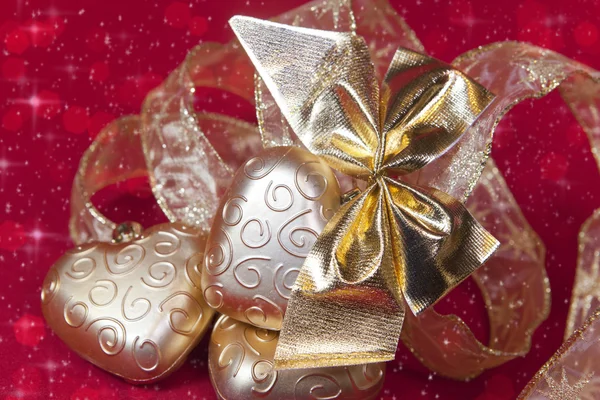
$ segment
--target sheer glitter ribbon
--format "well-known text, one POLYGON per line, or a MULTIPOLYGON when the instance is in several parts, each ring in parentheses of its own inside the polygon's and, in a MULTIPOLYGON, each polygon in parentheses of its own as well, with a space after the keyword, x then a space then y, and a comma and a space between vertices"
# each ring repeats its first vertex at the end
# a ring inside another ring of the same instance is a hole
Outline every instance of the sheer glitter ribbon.
POLYGON ((144 155, 141 148, 139 135, 140 129, 139 116, 126 116, 111 123, 102 130, 81 158, 80 165, 73 183, 70 206, 71 212, 69 227, 71 238, 77 244, 95 240, 110 241, 117 224, 104 216, 92 203, 92 195, 110 185, 133 178, 147 175, 144 155), (125 153, 122 149, 129 149, 125 153))
POLYGON ((519 396, 518 400, 569 400, 573 399, 584 400, 592 400, 597 399, 600 392, 600 364, 597 360, 600 356, 600 309, 597 309, 563 344, 544 366, 538 371, 519 396))
MULTIPOLYGON (((582 325, 593 312, 600 307, 600 209, 598 209, 583 224, 579 234, 579 250, 576 274, 565 333, 565 340, 571 335, 578 326, 582 325)), ((576 117, 587 134, 590 141, 592 152, 600 170, 600 73, 594 73, 590 72, 589 75, 581 75, 576 77, 571 85, 563 91, 563 95, 568 102, 576 117)))
MULTIPOLYGON (((600 208, 583 223, 579 236, 578 260, 570 307, 565 332, 565 342, 531 380, 520 395, 518 399, 596 399, 600 390, 600 364, 597 360, 600 356, 600 208)), ((600 169, 600 74, 593 71, 575 76, 562 90, 563 96, 587 134, 590 142, 592 152, 600 169)))
MULTIPOLYGON (((544 269, 544 248, 525 220, 498 171, 486 161, 491 147, 492 132, 499 119, 513 105, 526 98, 542 96, 560 85, 561 93, 595 144, 600 138, 597 104, 600 94, 594 84, 598 72, 550 51, 519 43, 499 43, 469 52, 453 64, 498 96, 452 149, 420 170, 402 177, 410 184, 432 187, 464 201, 470 211, 501 243, 499 250, 473 276, 483 293, 490 319, 490 347, 479 342, 459 317, 440 315, 430 308, 417 317, 408 312, 401 338, 425 365, 440 374, 460 379, 470 378, 487 369, 528 352, 532 333, 546 317, 549 309, 549 289, 544 269)), ((92 239, 109 240, 113 223, 96 211, 90 200, 91 194, 105 186, 131 176, 149 174, 155 195, 168 217, 208 230, 222 190, 228 185, 228 174, 261 147, 255 127, 224 116, 209 114, 196 115, 193 108, 193 95, 202 96, 202 87, 220 88, 253 102, 255 83, 259 128, 264 147, 299 143, 261 79, 252 80, 254 69, 241 48, 234 42, 225 45, 205 43, 192 50, 183 64, 172 73, 166 81, 148 96, 141 117, 117 122, 106 128, 96 141, 106 145, 92 147, 84 156, 73 188, 71 230, 73 240, 79 243, 92 239)), ((367 41, 377 75, 381 80, 398 46, 424 53, 424 49, 412 31, 385 0, 360 0, 350 1, 318 0, 278 17, 279 22, 333 31, 354 31, 367 41)))
POLYGON ((592 216, 585 221, 579 233, 578 259, 575 279, 567 322, 565 332, 565 339, 572 335, 577 328, 582 325, 585 321, 594 311, 600 307, 600 209, 597 209, 592 216))

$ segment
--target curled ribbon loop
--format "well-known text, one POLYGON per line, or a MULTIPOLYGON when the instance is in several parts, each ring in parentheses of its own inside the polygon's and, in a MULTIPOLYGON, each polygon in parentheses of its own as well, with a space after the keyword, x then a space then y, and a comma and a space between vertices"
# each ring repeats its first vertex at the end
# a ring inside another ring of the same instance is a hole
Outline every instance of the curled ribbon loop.
POLYGON ((295 284, 286 314, 275 358, 277 368, 296 368, 359 364, 393 359, 402 327, 405 300, 413 313, 419 314, 468 276, 492 254, 499 244, 469 213, 460 201, 439 190, 406 184, 392 177, 414 172, 443 155, 454 145, 493 99, 491 93, 452 67, 424 55, 405 49, 396 52, 380 88, 366 43, 356 35, 293 27, 244 17, 234 17, 230 23, 286 119, 302 143, 340 172, 368 182, 364 192, 344 205, 327 224, 306 260, 295 284))
MULTIPOLYGON (((592 215, 583 223, 579 233, 579 251, 575 278, 565 332, 565 342, 534 376, 519 396, 519 400, 544 398, 553 399, 579 398, 584 399, 596 398, 600 389, 600 363, 597 362, 600 351, 600 209, 596 209, 592 215)), ((592 152, 600 169, 600 113, 598 112, 600 104, 600 74, 579 65, 579 71, 571 76, 561 88, 562 95, 588 136, 592 152)))
POLYGON ((565 330, 565 340, 596 310, 600 308, 600 209, 598 209, 583 224, 579 233, 579 248, 577 266, 570 307, 565 330))
POLYGON ((133 178, 147 176, 146 165, 140 142, 140 121, 138 116, 125 116, 113 122, 106 126, 83 155, 76 175, 73 184, 71 196, 71 215, 69 223, 70 234, 73 241, 78 244, 96 240, 101 241, 110 241, 117 224, 105 217, 92 203, 92 196, 102 189, 118 182, 133 178))
POLYGON ((208 231, 220 197, 226 189, 240 160, 234 159, 248 150, 256 150, 260 144, 258 138, 252 135, 242 137, 230 134, 236 131, 252 132, 247 126, 230 129, 234 125, 248 125, 231 118, 213 115, 207 119, 199 119, 194 110, 194 94, 204 88, 216 88, 239 96, 248 101, 252 99, 252 71, 245 61, 239 60, 243 56, 232 44, 226 45, 207 43, 196 47, 188 54, 184 63, 172 73, 162 85, 152 91, 145 99, 141 115, 142 134, 141 139, 153 192, 164 213, 172 222, 180 221, 204 231, 208 231), (211 127, 220 134, 219 141, 206 130, 211 127), (229 146, 229 151, 220 152, 215 143, 229 146), (240 77, 236 83, 229 75, 233 73, 240 77), (215 130, 214 119, 224 129, 215 130), (234 65, 232 69, 223 69, 222 65, 234 65))
MULTIPOLYGON (((469 210, 503 245, 473 276, 483 293, 490 320, 489 345, 481 344, 457 315, 440 315, 431 307, 417 316, 405 313, 396 300, 404 302, 404 296, 378 297, 386 288, 353 285, 354 292, 339 290, 311 297, 329 305, 327 295, 341 302, 351 297, 355 308, 372 321, 371 313, 395 312, 399 320, 404 314, 403 341, 427 367, 442 375, 464 380, 528 352, 532 334, 548 314, 550 291, 544 268, 544 248, 522 214, 502 176, 489 158, 493 131, 501 116, 517 103, 527 98, 543 96, 557 87, 589 137, 594 155, 600 161, 600 73, 554 52, 523 43, 502 42, 472 50, 454 61, 453 65, 497 95, 494 100, 449 150, 442 146, 423 159, 411 159, 415 149, 402 148, 401 134, 391 138, 399 149, 394 155, 383 147, 378 132, 376 145, 368 144, 375 128, 380 129, 383 116, 367 117, 369 109, 362 107, 353 129, 359 129, 366 143, 378 153, 373 160, 367 154, 365 164, 373 163, 373 169, 363 169, 361 177, 368 181, 378 164, 381 173, 367 184, 362 196, 347 204, 346 219, 337 218, 342 228, 352 222, 362 236, 347 235, 351 245, 339 254, 328 254, 335 264, 338 257, 366 254, 390 266, 391 251, 381 252, 379 247, 403 244, 398 237, 393 206, 406 223, 427 233, 429 241, 445 233, 447 220, 419 220, 428 206, 433 216, 446 209, 445 203, 423 187, 434 188, 466 203, 469 210), (400 175, 408 191, 379 181, 400 175), (386 153, 389 161, 394 158, 400 167, 391 172, 383 167, 386 153), (378 218, 354 218, 363 207, 374 212, 378 218), (414 189, 432 201, 421 203, 412 198, 414 189), (372 235, 381 226, 390 226, 386 234, 372 235), (369 300, 379 299, 370 310, 363 306, 369 300), (362 248, 367 237, 370 247, 362 248)), ((141 117, 126 117, 106 127, 84 155, 73 187, 70 231, 77 244, 93 239, 108 240, 115 224, 104 216, 91 204, 91 195, 102 187, 128 178, 149 175, 157 199, 169 218, 208 230, 215 208, 235 169, 246 159, 259 151, 260 143, 256 127, 222 115, 195 113, 193 100, 206 86, 227 91, 252 102, 255 82, 258 125, 264 147, 301 144, 263 81, 251 79, 254 70, 236 41, 225 45, 205 43, 193 49, 182 65, 146 99, 141 117)), ((409 27, 385 0, 317 0, 275 18, 278 22, 333 31, 352 31, 366 39, 377 78, 383 80, 399 46, 424 53, 423 47, 409 27)), ((581 232, 579 269, 566 334, 570 334, 600 303, 597 287, 586 284, 599 274, 596 261, 600 215, 597 211, 581 232)), ((376 279, 401 286, 394 266, 391 274, 383 274, 370 263, 355 271, 339 268, 343 285, 376 279)), ((366 87, 355 93, 348 84, 331 95, 345 107, 366 87)), ((343 328, 354 333, 364 321, 349 313, 343 328)), ((379 115, 387 108, 385 83, 377 86, 379 115)), ((430 139, 441 140, 433 133, 411 138, 410 147, 430 139)), ((376 337, 369 336, 368 352, 379 350, 376 337)), ((345 149, 359 157, 363 148, 345 149)), ((350 138, 342 130, 339 144, 350 138)), ((283 69, 294 68, 294 64, 278 65, 283 69)), ((400 330, 394 319, 389 325, 400 330)), ((357 43, 356 39, 346 38, 347 43, 357 43)), ((330 233, 331 240, 342 240, 330 233)), ((393 351, 390 344, 385 357, 393 351)), ((337 229, 341 236, 348 230, 337 229)))

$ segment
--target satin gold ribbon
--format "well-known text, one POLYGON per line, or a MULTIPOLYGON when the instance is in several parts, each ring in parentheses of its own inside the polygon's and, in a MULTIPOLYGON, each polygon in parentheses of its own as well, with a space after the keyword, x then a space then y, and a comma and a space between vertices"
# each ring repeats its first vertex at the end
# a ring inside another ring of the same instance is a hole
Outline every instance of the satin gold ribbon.
POLYGON ((399 49, 394 56, 381 86, 377 81, 367 45, 363 39, 350 33, 339 33, 301 28, 236 16, 230 24, 296 135, 309 150, 325 159, 333 169, 368 183, 363 193, 342 206, 325 227, 303 265, 291 295, 275 357, 276 368, 298 368, 360 364, 394 359, 404 316, 404 302, 416 314, 422 312, 468 276, 492 254, 498 243, 468 212, 462 203, 440 190, 410 185, 394 178, 418 170, 446 153, 460 138, 493 99, 493 95, 458 71, 434 59, 406 49, 399 49))

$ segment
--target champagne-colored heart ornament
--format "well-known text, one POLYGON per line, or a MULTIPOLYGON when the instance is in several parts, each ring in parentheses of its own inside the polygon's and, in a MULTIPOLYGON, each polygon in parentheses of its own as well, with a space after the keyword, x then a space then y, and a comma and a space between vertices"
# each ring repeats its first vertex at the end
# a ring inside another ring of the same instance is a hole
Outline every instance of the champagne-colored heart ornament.
POLYGON ((208 326, 215 312, 204 302, 200 288, 200 273, 205 239, 195 231, 180 224, 163 224, 152 227, 134 238, 128 231, 116 231, 117 239, 134 239, 120 244, 97 242, 76 247, 61 257, 49 271, 43 283, 41 296, 43 314, 49 326, 68 346, 82 357, 103 369, 134 383, 148 383, 165 377, 181 365, 190 351, 197 345, 208 326))
POLYGON ((273 359, 278 339, 278 332, 255 327, 238 321, 223 315, 215 325, 209 346, 209 373, 219 400, 255 399, 293 399, 297 400, 320 399, 356 400, 375 399, 384 383, 385 363, 380 363, 339 367, 305 369, 273 370, 273 359))
POLYGON ((248 161, 237 171, 228 190, 222 199, 208 238, 202 275, 202 287, 207 303, 222 313, 241 321, 263 328, 276 330, 280 329, 292 287, 305 259, 327 221, 340 206, 340 187, 333 172, 326 163, 308 151, 295 147, 275 147, 266 150, 248 161))

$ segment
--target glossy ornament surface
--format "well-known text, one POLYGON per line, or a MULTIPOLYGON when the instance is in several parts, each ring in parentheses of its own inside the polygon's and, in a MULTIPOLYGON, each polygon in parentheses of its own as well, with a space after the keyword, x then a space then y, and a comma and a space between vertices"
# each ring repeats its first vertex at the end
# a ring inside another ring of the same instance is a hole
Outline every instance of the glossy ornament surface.
POLYGON ((255 326, 276 330, 280 329, 291 290, 305 259, 326 223, 340 205, 340 189, 332 170, 316 156, 305 150, 295 147, 278 147, 268 149, 246 162, 236 173, 231 185, 222 200, 208 238, 202 275, 202 286, 207 303, 222 313, 255 326))
POLYGON ((313 399, 350 399, 354 400, 375 399, 383 384, 385 372, 385 363, 380 363, 339 367, 305 369, 273 370, 273 359, 279 335, 277 332, 251 326, 223 315, 215 324, 209 347, 209 374, 219 400, 256 399, 292 399, 296 400, 313 399))
POLYGON ((60 258, 49 271, 43 283, 41 295, 43 314, 50 327, 77 354, 101 368, 134 383, 149 383, 165 377, 179 367, 204 334, 215 312, 202 299, 199 268, 206 239, 195 231, 181 224, 161 224, 148 229, 132 242, 118 244, 95 242, 76 247, 60 258))

